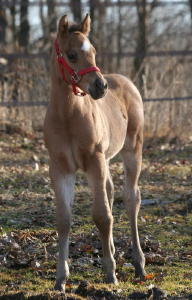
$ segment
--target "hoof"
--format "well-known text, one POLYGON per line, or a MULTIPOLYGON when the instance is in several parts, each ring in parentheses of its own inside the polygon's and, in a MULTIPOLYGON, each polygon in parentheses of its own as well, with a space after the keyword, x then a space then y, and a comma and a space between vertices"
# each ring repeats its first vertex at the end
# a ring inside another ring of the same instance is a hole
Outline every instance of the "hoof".
POLYGON ((117 281, 116 275, 109 275, 108 277, 107 275, 106 283, 110 284, 114 284, 117 285, 118 283, 118 279, 117 281))
POLYGON ((54 287, 54 290, 59 291, 63 293, 65 293, 65 282, 64 282, 60 280, 61 281, 57 281, 54 287))
POLYGON ((133 264, 135 268, 135 277, 137 278, 144 279, 146 274, 144 267, 144 265, 137 263, 133 262, 133 264))
POLYGON ((139 278, 144 279, 146 275, 146 274, 145 270, 142 268, 138 269, 140 270, 136 269, 138 270, 135 269, 135 277, 141 277, 139 278))

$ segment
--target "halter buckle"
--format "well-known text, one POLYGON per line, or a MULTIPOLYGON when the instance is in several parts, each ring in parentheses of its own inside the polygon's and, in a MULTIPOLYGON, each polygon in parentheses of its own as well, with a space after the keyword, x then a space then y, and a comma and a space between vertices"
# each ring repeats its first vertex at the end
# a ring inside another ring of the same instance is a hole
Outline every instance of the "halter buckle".
POLYGON ((71 74, 71 78, 72 82, 77 83, 80 81, 80 78, 77 72, 74 71, 72 75, 71 74))

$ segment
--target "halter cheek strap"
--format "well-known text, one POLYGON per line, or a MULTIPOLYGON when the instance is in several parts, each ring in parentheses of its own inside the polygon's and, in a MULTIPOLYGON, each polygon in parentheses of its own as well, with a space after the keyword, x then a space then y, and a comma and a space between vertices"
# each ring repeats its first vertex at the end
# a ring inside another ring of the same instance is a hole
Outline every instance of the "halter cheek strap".
POLYGON ((100 72, 100 70, 98 67, 94 66, 83 69, 77 72, 70 67, 65 60, 61 52, 59 46, 57 38, 54 43, 55 49, 57 55, 57 59, 60 69, 62 76, 64 81, 72 85, 73 93, 76 95, 81 96, 85 96, 86 94, 86 93, 81 91, 77 85, 79 81, 80 81, 82 76, 93 71, 100 72), (67 70, 70 75, 70 82, 67 81, 65 74, 65 70, 67 70))

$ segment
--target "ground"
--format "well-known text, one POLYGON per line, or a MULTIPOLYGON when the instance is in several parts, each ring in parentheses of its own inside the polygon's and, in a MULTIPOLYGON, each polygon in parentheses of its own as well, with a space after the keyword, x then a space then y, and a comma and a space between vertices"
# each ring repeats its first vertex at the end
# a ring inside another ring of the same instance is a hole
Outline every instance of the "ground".
POLYGON ((0 224, 0 261, 1 265, 0 284, 0 299, 88 299, 93 300, 104 299, 192 299, 192 205, 191 184, 192 162, 192 142, 182 143, 175 140, 167 142, 163 140, 155 140, 147 141, 144 148, 144 154, 143 167, 140 182, 141 192, 143 201, 138 221, 142 247, 146 257, 146 267, 147 275, 144 282, 134 278, 134 270, 130 260, 131 254, 130 227, 122 202, 122 188, 123 172, 122 165, 118 157, 111 162, 111 169, 116 191, 114 209, 114 239, 116 248, 117 274, 119 286, 105 285, 101 264, 101 248, 97 231, 92 221, 90 212, 92 199, 88 188, 86 179, 82 173, 78 172, 77 176, 75 201, 73 211, 73 220, 70 243, 70 256, 69 260, 71 275, 67 283, 66 297, 52 291, 54 283, 57 252, 57 234, 55 230, 55 210, 54 195, 51 189, 48 173, 48 156, 42 138, 42 133, 30 134, 12 132, 12 134, 0 133, 0 149, 1 153, 0 164, 0 203, 1 207, 0 224))

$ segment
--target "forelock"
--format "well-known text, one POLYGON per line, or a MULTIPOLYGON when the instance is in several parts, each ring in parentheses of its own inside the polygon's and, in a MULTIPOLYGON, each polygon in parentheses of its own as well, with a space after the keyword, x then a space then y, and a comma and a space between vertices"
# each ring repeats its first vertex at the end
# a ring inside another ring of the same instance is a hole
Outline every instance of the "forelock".
POLYGON ((68 30, 70 33, 76 32, 81 30, 80 25, 76 24, 70 24, 68 30))

